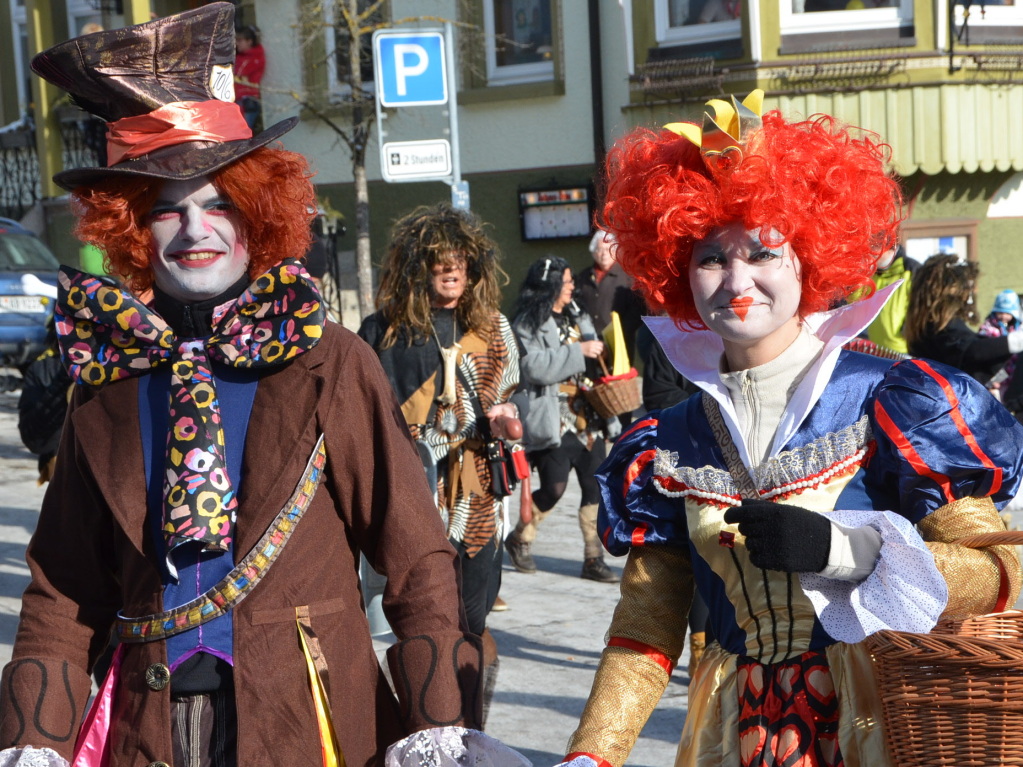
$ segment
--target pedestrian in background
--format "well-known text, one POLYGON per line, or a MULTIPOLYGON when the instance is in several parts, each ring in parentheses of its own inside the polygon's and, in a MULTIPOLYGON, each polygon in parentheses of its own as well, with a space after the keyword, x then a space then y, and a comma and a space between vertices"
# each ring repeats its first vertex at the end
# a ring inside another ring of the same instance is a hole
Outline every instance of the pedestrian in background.
POLYGON ((462 599, 471 631, 484 639, 485 711, 493 694, 499 664, 496 645, 485 620, 498 598, 502 561, 503 497, 497 497, 486 445, 493 440, 520 436, 506 431, 510 421, 517 421, 518 407, 509 401, 519 382, 519 351, 508 320, 499 311, 501 281, 507 279, 499 264, 499 251, 477 216, 444 203, 418 208, 394 223, 377 295, 378 311, 364 320, 358 334, 373 347, 398 398, 406 422, 435 485, 438 506, 461 566, 462 599))
POLYGON ((901 244, 882 253, 878 261, 873 280, 876 289, 882 289, 901 280, 901 284, 895 289, 872 323, 867 327, 867 336, 870 341, 884 349, 903 354, 909 353, 904 333, 904 326, 911 294, 913 273, 917 267, 916 262, 906 256, 905 249, 901 244))
POLYGON ((630 361, 635 365, 636 334, 641 324, 641 318, 645 311, 645 303, 640 295, 632 289, 632 280, 617 263, 614 256, 616 241, 614 235, 599 228, 593 235, 589 243, 589 249, 594 263, 580 272, 575 279, 575 300, 582 309, 590 315, 599 338, 611 322, 611 312, 618 312, 630 361))
POLYGON ((539 525, 565 493, 570 472, 574 470, 582 491, 578 519, 584 542, 582 578, 613 584, 619 580, 604 560, 596 526, 599 491, 593 474, 606 456, 605 438, 617 436, 618 419, 602 419, 584 397, 583 388, 592 384, 596 372, 586 364, 604 353, 604 343, 597 339, 590 317, 573 302, 574 278, 566 260, 548 256, 531 264, 518 295, 512 325, 522 347, 522 382, 530 404, 525 423, 525 443, 530 462, 539 475, 539 487, 531 493, 532 506, 525 520, 521 518, 505 542, 512 562, 518 572, 533 573, 538 569, 530 551, 539 525))
POLYGON ((255 26, 247 25, 239 28, 236 32, 236 57, 234 69, 235 87, 235 100, 241 107, 246 122, 251 130, 256 130, 261 116, 261 90, 260 85, 264 75, 266 64, 265 51, 260 42, 260 32, 255 26))
MULTIPOLYGON (((995 298, 992 309, 978 330, 979 335, 991 338, 1003 337, 1020 327, 1020 299, 1015 291, 1007 289, 1000 292, 995 298)), ((1017 355, 1013 354, 995 374, 988 383, 989 390, 1005 404, 1007 398, 1007 394, 1015 374, 1017 355)))
POLYGON ((915 273, 904 329, 910 355, 938 361, 960 369, 986 386, 1011 357, 1023 350, 1023 329, 1015 329, 1000 337, 981 336, 967 325, 967 321, 974 319, 974 292, 979 271, 976 263, 961 261, 956 254, 938 254, 928 259, 915 273))
POLYGON ((18 428, 22 441, 29 450, 38 456, 39 485, 45 484, 52 477, 60 438, 71 392, 72 381, 64 367, 57 344, 56 330, 52 317, 47 321, 47 349, 28 365, 23 374, 22 386, 18 404, 18 428))

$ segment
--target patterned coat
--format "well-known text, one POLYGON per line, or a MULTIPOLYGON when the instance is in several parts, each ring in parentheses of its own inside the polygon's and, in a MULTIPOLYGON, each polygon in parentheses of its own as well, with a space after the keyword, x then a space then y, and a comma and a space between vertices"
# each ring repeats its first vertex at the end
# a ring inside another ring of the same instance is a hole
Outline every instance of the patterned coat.
POLYGON ((399 341, 387 349, 379 348, 388 325, 382 311, 366 318, 358 334, 376 349, 401 403, 402 410, 412 435, 442 469, 438 478, 438 501, 451 540, 465 542, 468 556, 475 556, 498 532, 502 508, 491 492, 491 475, 476 410, 471 394, 479 400, 479 413, 485 413, 493 406, 509 400, 519 384, 519 348, 506 317, 498 312, 492 313, 487 338, 473 332, 460 334, 451 322, 451 311, 434 310, 434 323, 441 338, 457 342, 459 346, 456 362, 460 371, 454 382, 455 398, 452 405, 437 403, 437 395, 444 386, 443 365, 437 338, 399 341))
MULTIPOLYGON (((412 443, 386 379, 371 349, 339 325, 327 324, 321 342, 309 352, 259 378, 243 457, 235 558, 248 552, 289 497, 320 433, 326 434, 327 478, 270 573, 234 611, 234 682, 238 705, 238 764, 322 765, 320 740, 296 624, 296 607, 307 606, 329 669, 331 705, 340 743, 348 767, 381 764, 385 747, 409 732, 443 724, 478 725, 479 645, 462 630, 453 551, 446 540, 412 443), (383 609, 400 641, 387 654, 400 699, 393 696, 376 659, 357 579, 360 550, 387 580, 383 609)), ((105 646, 115 614, 142 615, 162 611, 162 585, 146 518, 146 496, 138 403, 138 379, 126 379, 92 392, 77 386, 53 478, 27 556, 33 579, 23 598, 22 619, 10 664, 4 669, 0 697, 0 747, 18 745, 49 746, 68 759, 90 690, 90 669, 105 646)), ((165 643, 160 641, 127 646, 115 706, 111 767, 143 767, 153 762, 171 762, 169 686, 158 690, 147 684, 147 670, 167 662, 165 643)))

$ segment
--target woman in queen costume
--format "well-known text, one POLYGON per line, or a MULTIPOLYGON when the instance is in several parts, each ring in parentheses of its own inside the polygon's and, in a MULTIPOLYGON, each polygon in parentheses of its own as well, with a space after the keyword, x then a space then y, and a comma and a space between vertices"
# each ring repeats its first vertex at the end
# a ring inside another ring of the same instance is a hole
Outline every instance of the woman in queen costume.
POLYGON ((898 185, 885 171, 886 147, 825 117, 791 123, 774 111, 760 118, 761 92, 740 103, 710 102, 716 114, 701 127, 678 122, 659 132, 637 129, 612 150, 602 225, 618 237, 617 258, 655 310, 669 317, 646 320, 674 366, 702 391, 670 409, 651 413, 620 437, 601 470, 601 539, 614 555, 629 554, 606 648, 566 762, 622 766, 682 652, 687 613, 695 589, 708 605, 716 643, 707 649, 689 688, 689 709, 675 765, 879 767, 891 766, 865 637, 884 628, 927 633, 940 617, 986 613, 1014 604, 1020 590, 1020 563, 1011 545, 971 551, 953 542, 964 536, 1003 529, 997 512, 1018 490, 1023 452, 1023 429, 973 378, 925 359, 895 362, 844 350, 841 346, 869 324, 887 297, 886 290, 833 310, 848 294, 870 287, 877 256, 895 244, 902 211, 898 185))

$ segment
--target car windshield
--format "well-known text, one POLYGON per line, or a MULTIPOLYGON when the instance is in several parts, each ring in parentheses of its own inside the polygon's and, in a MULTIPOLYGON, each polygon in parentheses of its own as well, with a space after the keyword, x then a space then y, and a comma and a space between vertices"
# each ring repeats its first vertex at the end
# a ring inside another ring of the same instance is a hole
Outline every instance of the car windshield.
POLYGON ((53 272, 58 270, 60 265, 57 259, 40 240, 32 236, 8 232, 0 236, 0 271, 32 272, 37 271, 53 272))

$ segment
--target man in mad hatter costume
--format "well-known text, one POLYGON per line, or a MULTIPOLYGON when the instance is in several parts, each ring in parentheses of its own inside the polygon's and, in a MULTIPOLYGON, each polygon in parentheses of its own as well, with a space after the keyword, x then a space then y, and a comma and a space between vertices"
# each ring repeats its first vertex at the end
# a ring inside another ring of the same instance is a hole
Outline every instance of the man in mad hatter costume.
POLYGON ((295 117, 253 137, 232 97, 233 6, 218 2, 177 16, 71 40, 41 54, 32 62, 35 72, 66 89, 77 103, 108 122, 109 167, 64 171, 55 180, 71 192, 81 238, 100 247, 124 285, 65 268, 57 317, 64 359, 77 383, 56 467, 27 556, 32 573, 11 662, 2 675, 0 759, 50 757, 58 765, 84 747, 81 763, 100 764, 96 754, 109 749, 109 765, 369 765, 381 763, 385 747, 413 732, 477 726, 479 702, 479 640, 465 632, 458 596, 456 560, 436 511, 407 430, 374 352, 352 334, 325 321, 320 297, 298 259, 306 252, 315 200, 305 159, 268 144, 294 126, 295 117), (388 578, 383 607, 399 641, 387 655, 398 696, 392 694, 377 662, 360 598, 358 552, 388 578), (90 690, 89 674, 113 629, 122 643, 99 699, 110 705, 78 734, 90 690), (153 289, 149 305, 138 298, 153 289))

